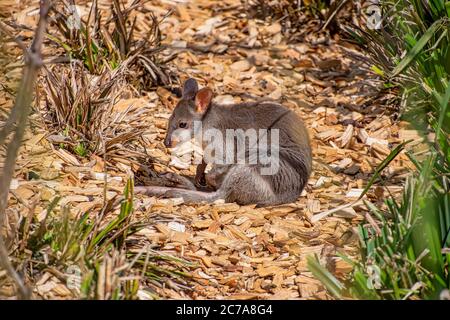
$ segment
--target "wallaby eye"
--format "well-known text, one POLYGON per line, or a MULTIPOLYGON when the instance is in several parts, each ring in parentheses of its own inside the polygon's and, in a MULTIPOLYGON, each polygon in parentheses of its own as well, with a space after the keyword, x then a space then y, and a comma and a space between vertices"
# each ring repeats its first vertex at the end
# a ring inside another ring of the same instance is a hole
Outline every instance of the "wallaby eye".
POLYGON ((180 122, 179 125, 180 128, 186 128, 187 127, 187 123, 185 122, 180 122))

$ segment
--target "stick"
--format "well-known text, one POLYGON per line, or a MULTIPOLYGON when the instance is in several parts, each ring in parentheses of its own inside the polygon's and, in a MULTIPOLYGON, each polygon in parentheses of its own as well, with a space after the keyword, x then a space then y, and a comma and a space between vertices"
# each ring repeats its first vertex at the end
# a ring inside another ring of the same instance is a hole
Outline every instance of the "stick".
MULTIPOLYGON (((10 116, 13 117, 13 123, 17 122, 14 131, 14 135, 7 146, 6 158, 3 171, 0 177, 0 229, 1 231, 5 218, 10 185, 15 169, 16 158, 24 135, 31 106, 33 95, 34 86, 38 72, 42 64, 41 49, 47 24, 48 13, 51 5, 49 0, 40 0, 40 16, 34 39, 29 50, 25 51, 25 65, 22 78, 14 106, 10 116)), ((8 253, 2 233, 0 232, 0 265, 5 269, 16 284, 21 298, 26 299, 30 298, 30 291, 26 286, 9 259, 8 253)))

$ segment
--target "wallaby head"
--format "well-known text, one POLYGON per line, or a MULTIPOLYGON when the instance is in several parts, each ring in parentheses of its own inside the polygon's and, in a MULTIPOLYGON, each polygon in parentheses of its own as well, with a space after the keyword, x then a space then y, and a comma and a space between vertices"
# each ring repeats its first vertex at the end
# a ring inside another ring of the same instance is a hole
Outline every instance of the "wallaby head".
POLYGON ((194 121, 201 121, 209 107, 213 96, 213 93, 211 89, 207 87, 198 90, 198 85, 195 79, 190 78, 183 84, 183 91, 181 100, 178 103, 169 119, 167 133, 164 141, 165 147, 175 147, 177 143, 182 143, 190 140, 194 133, 194 121))

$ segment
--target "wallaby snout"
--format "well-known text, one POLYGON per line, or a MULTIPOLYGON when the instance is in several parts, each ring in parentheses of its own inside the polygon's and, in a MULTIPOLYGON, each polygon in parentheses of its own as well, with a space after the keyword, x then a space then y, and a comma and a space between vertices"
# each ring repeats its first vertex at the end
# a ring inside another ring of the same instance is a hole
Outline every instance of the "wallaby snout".
POLYGON ((171 148, 172 146, 172 141, 171 136, 167 135, 166 136, 164 140, 164 144, 166 148, 171 148))

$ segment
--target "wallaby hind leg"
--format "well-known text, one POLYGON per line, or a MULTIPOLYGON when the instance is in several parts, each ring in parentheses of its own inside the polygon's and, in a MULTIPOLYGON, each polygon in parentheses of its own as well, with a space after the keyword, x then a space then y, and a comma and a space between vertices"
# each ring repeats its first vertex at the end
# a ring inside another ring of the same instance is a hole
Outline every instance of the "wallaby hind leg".
POLYGON ((236 166, 230 169, 223 182, 219 190, 223 190, 225 194, 224 198, 226 202, 235 202, 242 205, 255 204, 266 206, 276 203, 279 201, 273 191, 266 179, 261 176, 257 167, 247 166, 244 165, 240 166, 236 166))
POLYGON ((177 198, 181 197, 187 203, 195 203, 206 202, 208 203, 213 202, 221 198, 223 198, 222 194, 219 190, 214 192, 206 192, 202 191, 190 190, 178 188, 163 187, 155 186, 141 186, 134 189, 136 193, 144 194, 150 196, 160 196, 168 198, 177 198))
POLYGON ((193 190, 196 190, 196 187, 193 180, 175 173, 167 172, 167 173, 160 174, 162 178, 173 184, 171 187, 178 188, 193 190))

